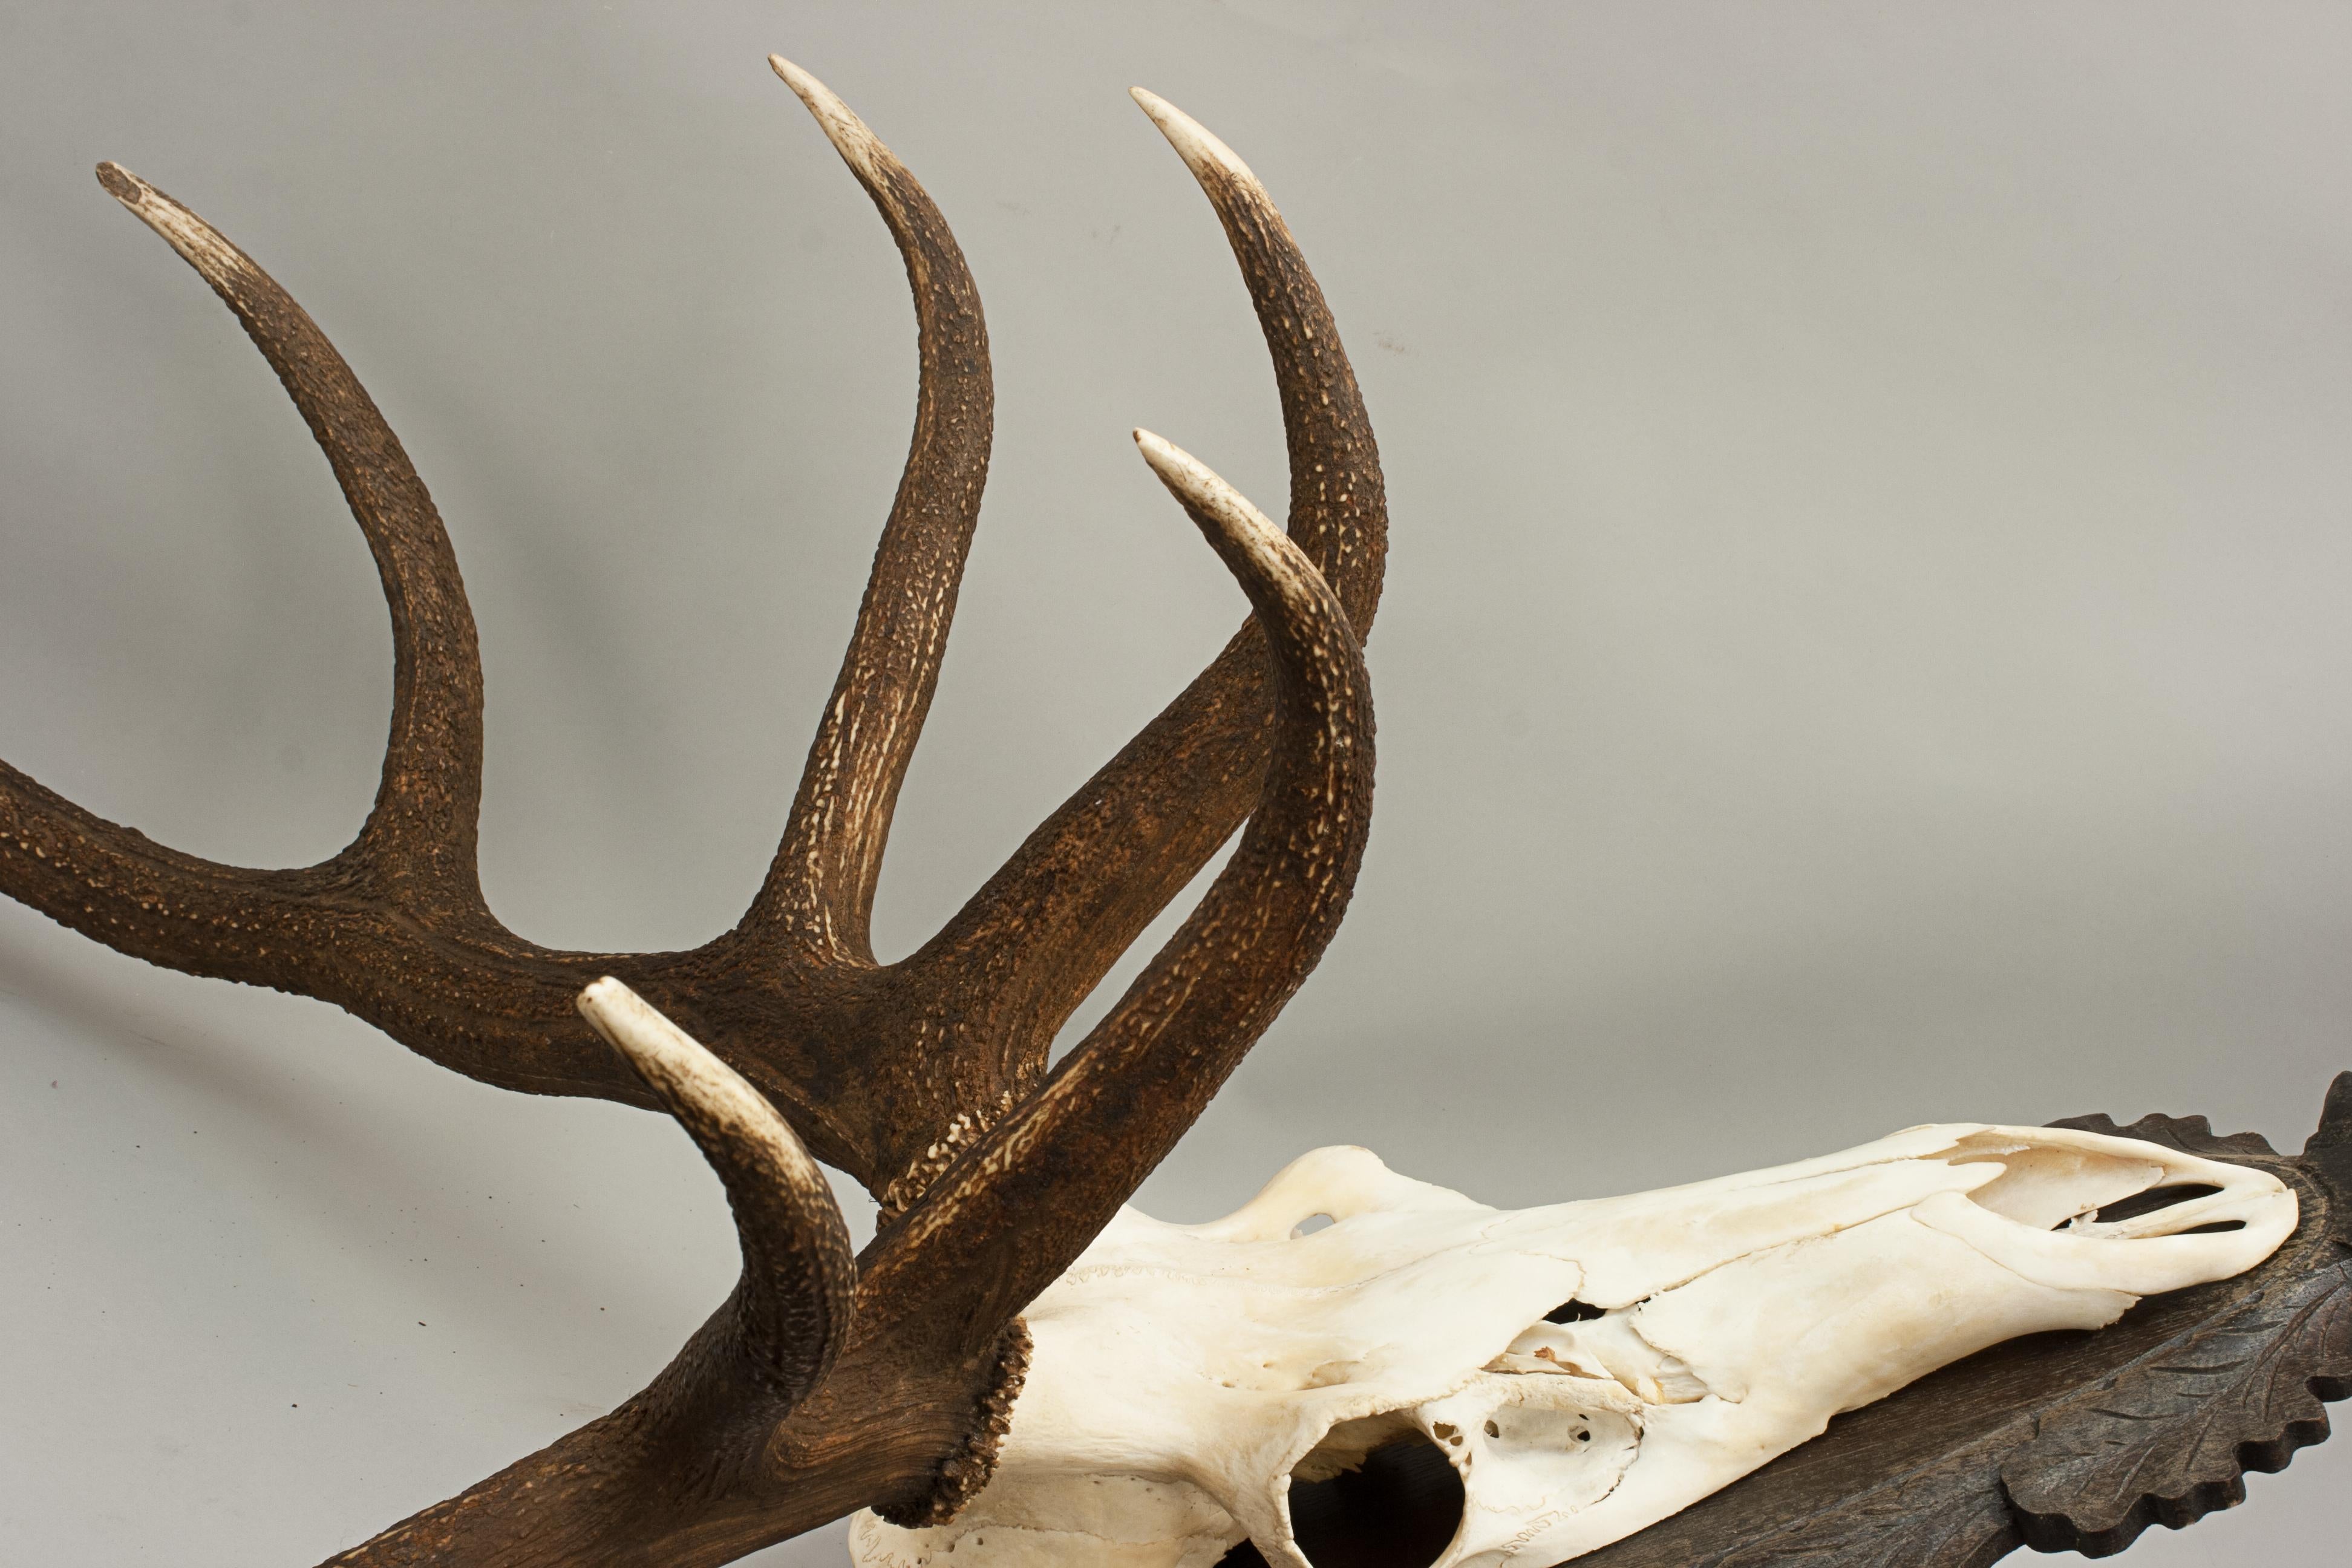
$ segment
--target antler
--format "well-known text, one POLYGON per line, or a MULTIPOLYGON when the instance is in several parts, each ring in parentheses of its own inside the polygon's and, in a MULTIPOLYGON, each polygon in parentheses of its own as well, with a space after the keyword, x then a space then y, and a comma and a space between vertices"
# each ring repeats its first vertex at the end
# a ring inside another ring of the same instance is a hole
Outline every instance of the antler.
POLYGON ((0 889, 124 952, 187 971, 332 1000, 444 1066, 510 1089, 597 1096, 670 1111, 719 1170, 737 1218, 745 1268, 736 1291, 651 1385, 613 1414, 336 1561, 355 1563, 719 1563, 866 1504, 907 1520, 949 1511, 985 1477, 1026 1356, 1018 1310, 1073 1259, 1193 1119, 1318 959, 1343 912, 1369 824, 1372 729, 1360 642, 1378 598, 1386 519, 1376 450, 1356 384, 1320 292, 1264 188, 1224 144, 1150 93, 1135 96, 1191 167, 1223 223, 1267 340, 1280 392, 1293 489, 1287 537, 1192 458, 1140 431, 1143 455, 1244 586, 1254 617, 1194 683, 1053 815, 929 943, 898 965, 875 963, 867 924, 893 807, 932 694, 986 473, 992 406, 983 320, 969 271, 941 216, 912 176, 830 90, 787 61, 772 59, 880 209, 908 267, 922 359, 916 430, 854 634, 766 881, 736 928, 690 952, 611 954, 551 951, 512 934, 488 911, 476 874, 483 700, 474 627, 446 530, 394 436, 318 326, 248 258, 163 192, 110 163, 100 181, 205 277, 268 358, 327 455, 376 560, 395 629, 395 700, 379 795, 357 838, 327 862, 293 871, 236 868, 177 852, 92 815, 0 763, 0 889), (1114 1009, 1049 1078, 1045 1054, 1060 1024, 1246 816, 1251 826, 1206 898, 1114 1009), (856 1263, 814 1155, 847 1171, 884 1200, 884 1229, 856 1263))
MULTIPOLYGON (((952 1154, 1040 1084, 1054 1034, 1110 966, 1251 810, 1269 746, 1263 639, 1247 626, 1196 681, 1041 826, 929 943, 896 966, 873 963, 866 925, 891 810, 929 705, 985 476, 992 404, 978 293, 943 219, 909 174, 837 98, 789 62, 776 61, 889 223, 906 263, 919 317, 921 375, 915 437, 851 642, 768 879, 737 928, 693 952, 631 954, 555 952, 509 932, 483 902, 474 865, 481 760, 481 680, 471 617, 445 528, 395 437, 316 324, 253 261, 170 196, 110 163, 100 182, 211 282, 271 362, 328 456, 378 563, 395 631, 395 705, 378 799, 357 839, 328 862, 299 870, 249 870, 188 857, 88 812, 0 763, 0 889, 116 949, 176 970, 270 986, 336 1003, 441 1065, 505 1088, 658 1104, 578 1019, 572 999, 600 975, 619 976, 690 1029, 772 1100, 817 1157, 851 1173, 898 1213, 952 1154)), ((1377 600, 1386 520, 1376 450, 1357 386, 1320 292, 1265 190, 1229 149, 1160 100, 1138 92, 1223 217, 1274 358, 1292 471, 1291 531, 1362 633, 1377 600)))

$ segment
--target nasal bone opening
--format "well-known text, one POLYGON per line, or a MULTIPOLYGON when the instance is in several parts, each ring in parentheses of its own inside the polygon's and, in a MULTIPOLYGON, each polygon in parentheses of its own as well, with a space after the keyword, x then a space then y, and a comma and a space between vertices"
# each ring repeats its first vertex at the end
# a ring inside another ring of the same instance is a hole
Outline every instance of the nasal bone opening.
POLYGON ((2128 1235, 2141 1237, 2197 1234, 2245 1228, 2243 1220, 2223 1214, 2206 1218, 2184 1212, 2174 1226, 2158 1215, 2221 1194, 2224 1188, 2170 1164, 2152 1147, 2145 1159, 2130 1149, 2089 1149, 2061 1142, 2040 1143, 2010 1132, 1985 1131, 1960 1141, 1945 1157, 1958 1164, 1995 1163, 2000 1173, 1969 1191, 1968 1197, 1979 1207, 2032 1228, 2059 1231, 2129 1226, 2128 1235))
MULTIPOLYGON (((2177 1184, 2153 1186, 2099 1208, 2091 1217, 2093 1224, 2110 1225, 2137 1219, 2219 1194, 2223 1189, 2210 1183, 2186 1182, 2177 1184)), ((2242 1230, 2246 1226, 2242 1219, 2225 1219, 2194 1226, 2165 1234, 2186 1235, 2212 1234, 2242 1230)))

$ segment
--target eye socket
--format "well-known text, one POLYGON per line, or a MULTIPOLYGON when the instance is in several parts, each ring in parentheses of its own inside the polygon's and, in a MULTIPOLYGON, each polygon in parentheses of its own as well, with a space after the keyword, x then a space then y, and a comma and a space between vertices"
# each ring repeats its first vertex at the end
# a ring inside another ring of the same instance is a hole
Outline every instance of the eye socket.
MULTIPOLYGON (((1457 1474, 1438 1448, 1416 1430, 1409 1429, 1370 1451, 1358 1468, 1324 1480, 1292 1480, 1287 1505, 1301 1553, 1318 1568, 1365 1568, 1369 1563, 1414 1568, 1437 1561, 1450 1543, 1462 1518, 1466 1493, 1457 1474)), ((1218 1568, 1265 1568, 1265 1559, 1246 1539, 1219 1562, 1218 1568)))

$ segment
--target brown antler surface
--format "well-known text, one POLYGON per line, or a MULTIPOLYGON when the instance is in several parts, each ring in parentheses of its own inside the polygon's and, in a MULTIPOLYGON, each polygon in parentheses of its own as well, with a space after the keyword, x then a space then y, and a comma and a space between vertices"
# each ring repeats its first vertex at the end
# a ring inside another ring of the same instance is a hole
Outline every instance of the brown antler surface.
POLYGON ((903 1521, 942 1516, 984 1479, 1025 1363, 1020 1310, 1079 1253, 1193 1119, 1318 959, 1343 912, 1369 824, 1372 726, 1360 641, 1378 598, 1386 519, 1375 445, 1329 311, 1265 189, 1224 144, 1153 95, 1135 93, 1210 195, 1240 263, 1276 365, 1292 478, 1287 536, 1189 455, 1139 431, 1143 455, 1244 588, 1254 617, 1195 682, 1046 821, 932 941, 898 965, 875 963, 868 921, 893 807, 931 698, 986 473, 992 406, 984 322, 968 268, 937 209, 906 169, 821 82, 775 59, 889 225, 906 265, 917 310, 921 371, 915 435, 854 633, 766 881, 736 928, 690 952, 614 954, 550 951, 507 931, 483 901, 475 860, 482 753, 482 686, 474 628, 446 531, 394 436, 318 326, 249 258, 172 198, 111 163, 100 182, 205 277, 270 361, 328 457, 377 563, 395 631, 395 700, 378 798, 352 844, 310 868, 248 870, 186 856, 98 817, 0 763, 0 889, 133 957, 333 1001, 444 1066, 515 1089, 604 1097, 670 1111, 718 1170, 737 1220, 744 1267, 736 1290, 652 1384, 614 1413, 334 1561, 352 1564, 718 1563, 865 1505, 903 1521), (1049 1077, 1045 1055, 1061 1023, 1245 816, 1251 826, 1202 903, 1108 1015, 1049 1077), (883 1199, 883 1229, 856 1261, 815 1158, 845 1169, 883 1199))

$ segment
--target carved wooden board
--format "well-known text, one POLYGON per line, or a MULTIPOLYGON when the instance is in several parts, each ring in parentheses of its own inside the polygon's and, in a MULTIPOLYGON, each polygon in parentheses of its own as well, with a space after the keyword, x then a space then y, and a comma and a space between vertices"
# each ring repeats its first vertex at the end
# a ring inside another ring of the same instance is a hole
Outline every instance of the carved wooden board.
MULTIPOLYGON (((2263 1267, 2235 1279, 2147 1300, 2105 1331, 2041 1335, 1995 1347, 1833 1422, 1824 1435, 1666 1521, 1578 1560, 1576 1568, 1982 1568, 2021 1546, 2103 1556, 2124 1551, 2151 1523, 2178 1528, 2244 1500, 2243 1474, 2283 1469, 2296 1449, 2325 1440, 2330 1428, 2323 1403, 2352 1395, 2352 1072, 2333 1084, 2319 1128, 2300 1155, 2280 1155, 2256 1134, 2214 1135, 2203 1118, 2151 1117, 2121 1128, 2102 1115, 2056 1124, 2157 1142, 2194 1154, 2269 1169, 2295 1188, 2303 1206, 2300 1228, 2263 1267)), ((1442 1550, 1460 1505, 1460 1488, 1434 1450, 1416 1444, 1381 1450, 1360 1474, 1294 1492, 1299 1539, 1319 1568, 1422 1568, 1442 1550)), ((1220 1568, 1257 1568, 1264 1560, 1245 1542, 1220 1568)))

